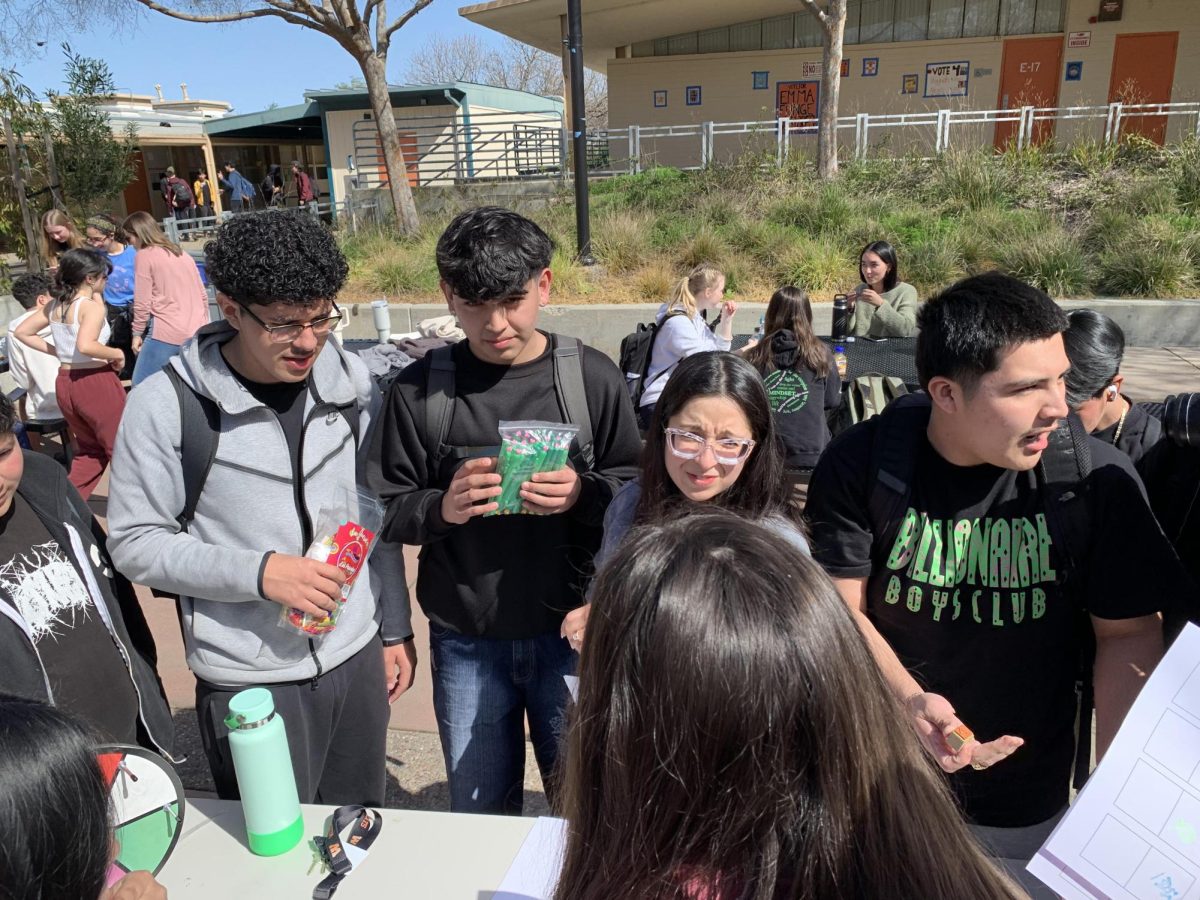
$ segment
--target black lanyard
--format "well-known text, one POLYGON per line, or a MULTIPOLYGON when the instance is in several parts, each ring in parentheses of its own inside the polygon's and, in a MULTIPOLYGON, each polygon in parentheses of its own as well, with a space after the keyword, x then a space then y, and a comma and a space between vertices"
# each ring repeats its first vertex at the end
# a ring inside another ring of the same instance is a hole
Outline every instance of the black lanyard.
POLYGON ((347 857, 343 844, 358 848, 364 855, 382 830, 382 818, 380 812, 358 805, 348 805, 337 808, 332 815, 325 835, 315 837, 314 842, 331 872, 313 889, 313 900, 330 900, 343 880, 351 871, 354 865, 347 857), (344 840, 341 835, 347 826, 351 826, 344 840))

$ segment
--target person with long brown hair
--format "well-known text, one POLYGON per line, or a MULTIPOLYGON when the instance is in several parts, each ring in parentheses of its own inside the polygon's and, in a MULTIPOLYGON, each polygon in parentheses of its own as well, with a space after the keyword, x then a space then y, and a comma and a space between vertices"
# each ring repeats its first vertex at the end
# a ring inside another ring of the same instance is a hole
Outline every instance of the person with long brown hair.
POLYGON ((831 437, 826 414, 841 404, 841 382, 834 357, 829 347, 817 337, 813 329, 811 304, 805 291, 793 285, 784 285, 772 295, 765 316, 765 335, 759 343, 744 352, 743 357, 758 370, 767 389, 772 414, 785 449, 785 476, 792 488, 794 502, 802 510, 812 470, 831 437))
POLYGON ((136 386, 163 367, 178 352, 181 345, 209 320, 208 297, 194 259, 166 236, 150 214, 138 211, 128 216, 122 226, 137 251, 135 262, 133 333, 133 349, 138 355, 131 383, 136 386))
POLYGON ((41 219, 40 242, 41 255, 48 269, 53 272, 58 266, 59 257, 70 250, 84 248, 85 242, 74 222, 64 211, 53 207, 44 213, 41 219))
POLYGON ((1012 900, 1023 895, 985 858, 957 812, 948 790, 892 698, 850 613, 819 566, 776 533, 724 512, 707 511, 634 531, 596 579, 592 628, 579 665, 579 696, 569 727, 561 812, 568 821, 567 847, 555 900, 594 900, 634 897, 644 900, 818 900, 860 898, 1012 900))
POLYGON ((646 376, 645 389, 640 400, 638 412, 639 426, 644 430, 648 428, 655 405, 678 364, 692 354, 708 351, 730 349, 732 337, 732 320, 738 304, 724 299, 726 277, 718 267, 709 263, 700 263, 676 283, 668 300, 660 308, 656 316, 658 327, 646 376), (706 312, 717 308, 721 309, 716 327, 711 330, 703 317, 706 312))
POLYGON ((13 336, 32 349, 57 357, 60 367, 55 386, 56 400, 76 439, 77 450, 72 461, 69 479, 86 501, 95 488, 112 458, 116 434, 125 407, 125 392, 116 374, 124 367, 124 352, 107 344, 111 334, 101 296, 112 265, 107 256, 89 249, 68 250, 62 257, 52 285, 54 301, 35 310, 18 327, 13 336), (38 335, 49 327, 53 343, 38 335))

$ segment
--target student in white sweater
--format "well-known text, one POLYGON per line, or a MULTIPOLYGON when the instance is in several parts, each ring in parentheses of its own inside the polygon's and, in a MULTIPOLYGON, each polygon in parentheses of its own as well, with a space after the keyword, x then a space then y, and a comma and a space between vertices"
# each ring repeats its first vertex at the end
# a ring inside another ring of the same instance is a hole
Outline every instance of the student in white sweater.
POLYGON ((661 306, 655 318, 659 328, 654 344, 646 379, 646 388, 641 398, 638 419, 641 430, 646 431, 656 403, 676 366, 685 358, 699 352, 730 349, 732 336, 732 320, 737 308, 736 302, 724 300, 726 277, 716 266, 702 262, 677 283, 668 301, 661 306), (702 314, 720 306, 721 314, 715 329, 710 329, 702 314))

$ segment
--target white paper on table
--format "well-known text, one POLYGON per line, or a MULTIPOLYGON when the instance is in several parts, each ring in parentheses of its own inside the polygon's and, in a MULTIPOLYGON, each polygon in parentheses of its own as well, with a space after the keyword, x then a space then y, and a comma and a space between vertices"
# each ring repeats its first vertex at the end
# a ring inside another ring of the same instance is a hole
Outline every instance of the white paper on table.
POLYGON ((570 695, 573 701, 578 702, 579 686, 579 680, 578 676, 564 675, 564 679, 570 695))
POLYGON ((1181 900, 1200 898, 1200 628, 1188 625, 1143 688, 1103 760, 1067 814, 1028 865, 1028 870, 1060 895, 1069 899, 1118 898, 1125 900, 1181 900))
POLYGON ((549 817, 538 817, 516 855, 498 890, 492 895, 491 900, 550 900, 557 885, 563 862, 566 840, 566 820, 549 817))

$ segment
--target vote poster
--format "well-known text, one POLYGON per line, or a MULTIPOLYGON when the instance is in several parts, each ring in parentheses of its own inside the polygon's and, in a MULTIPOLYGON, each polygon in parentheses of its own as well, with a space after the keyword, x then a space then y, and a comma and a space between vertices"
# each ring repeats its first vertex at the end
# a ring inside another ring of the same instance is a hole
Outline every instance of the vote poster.
POLYGON ((819 114, 820 88, 820 81, 782 81, 777 84, 777 101, 776 114, 777 118, 785 117, 793 120, 792 131, 815 131, 817 118, 819 114), (800 122, 796 120, 813 120, 800 122))

